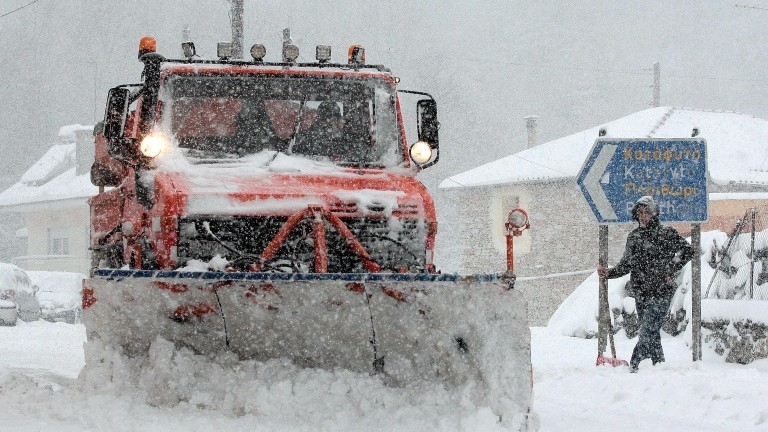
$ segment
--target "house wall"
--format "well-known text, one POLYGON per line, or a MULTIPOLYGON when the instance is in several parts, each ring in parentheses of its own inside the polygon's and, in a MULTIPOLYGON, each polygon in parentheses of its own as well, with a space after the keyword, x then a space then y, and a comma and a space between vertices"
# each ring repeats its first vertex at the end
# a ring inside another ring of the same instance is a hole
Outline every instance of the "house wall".
MULTIPOLYGON (((462 273, 484 273, 504 270, 506 265, 506 245, 504 224, 508 213, 516 204, 528 212, 531 227, 520 236, 514 238, 515 267, 519 276, 543 276, 555 273, 571 272, 595 268, 597 261, 597 245, 598 225, 578 189, 570 182, 558 182, 478 187, 448 190, 452 201, 462 203, 456 210, 458 229, 441 230, 441 234, 447 235, 461 246, 453 251, 461 256, 458 271, 462 273)), ((610 255, 620 255, 628 229, 622 229, 623 225, 615 225, 616 229, 608 229, 612 239, 610 255), (620 246, 614 246, 619 239, 620 246)))
POLYGON ((67 206, 51 205, 50 208, 26 212, 26 224, 28 232, 28 242, 27 255, 13 258, 14 263, 27 270, 66 271, 83 273, 88 274, 90 265, 89 238, 89 210, 87 204, 85 202, 67 206), (68 244, 68 255, 53 255, 49 253, 49 229, 66 230, 66 236, 68 244))
MULTIPOLYGON (((710 231, 717 230, 730 233, 743 218, 747 215, 747 226, 744 227, 743 231, 751 230, 751 216, 746 213, 752 209, 756 210, 755 231, 763 231, 768 225, 768 221, 764 220, 765 216, 768 212, 768 194, 762 193, 710 193, 709 210, 710 215, 708 221, 701 224, 701 231, 710 231)), ((672 225, 685 235, 690 235, 690 224, 672 225)))

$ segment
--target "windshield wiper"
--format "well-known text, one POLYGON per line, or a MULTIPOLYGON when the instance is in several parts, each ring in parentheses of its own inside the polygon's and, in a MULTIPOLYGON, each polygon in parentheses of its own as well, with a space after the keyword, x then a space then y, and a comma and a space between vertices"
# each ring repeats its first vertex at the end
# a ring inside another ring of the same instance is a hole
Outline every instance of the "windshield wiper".
POLYGON ((306 105, 307 100, 307 96, 305 96, 302 101, 300 105, 295 124, 293 133, 291 137, 291 140, 286 151, 288 155, 292 154, 293 147, 295 144, 298 134, 299 134, 304 108, 306 105))
POLYGON ((381 163, 376 163, 369 161, 359 160, 361 161, 340 161, 335 163, 338 165, 344 167, 356 167, 360 169, 367 168, 380 168, 382 169, 387 167, 381 163))

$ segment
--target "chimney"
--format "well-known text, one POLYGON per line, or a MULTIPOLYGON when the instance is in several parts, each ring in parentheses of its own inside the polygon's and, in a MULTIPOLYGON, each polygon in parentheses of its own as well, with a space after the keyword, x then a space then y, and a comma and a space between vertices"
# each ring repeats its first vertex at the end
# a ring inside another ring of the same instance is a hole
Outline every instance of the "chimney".
POLYGON ((76 147, 76 157, 75 161, 76 171, 76 175, 82 175, 90 172, 91 166, 94 160, 95 147, 93 129, 92 127, 83 127, 75 131, 76 147))
POLYGON ((528 136, 527 148, 534 148, 537 144, 536 132, 538 116, 534 115, 524 117, 526 121, 526 125, 528 136))

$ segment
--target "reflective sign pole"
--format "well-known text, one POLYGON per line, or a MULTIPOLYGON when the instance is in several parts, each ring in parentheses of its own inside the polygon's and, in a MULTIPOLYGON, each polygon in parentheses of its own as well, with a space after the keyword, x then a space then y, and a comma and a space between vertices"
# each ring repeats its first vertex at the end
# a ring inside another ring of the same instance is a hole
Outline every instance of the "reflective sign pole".
POLYGON ((514 275, 514 237, 522 235, 522 232, 526 229, 530 228, 529 218, 527 212, 520 208, 513 208, 508 215, 508 222, 504 224, 507 231, 506 237, 507 255, 507 272, 514 275))

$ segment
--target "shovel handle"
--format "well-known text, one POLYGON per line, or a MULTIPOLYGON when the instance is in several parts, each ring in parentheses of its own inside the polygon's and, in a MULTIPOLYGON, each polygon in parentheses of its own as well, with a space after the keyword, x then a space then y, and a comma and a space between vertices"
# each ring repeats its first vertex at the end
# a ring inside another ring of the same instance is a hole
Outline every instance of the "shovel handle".
POLYGON ((608 336, 609 338, 612 357, 615 359, 616 357, 616 352, 613 334, 612 320, 610 314, 610 310, 609 310, 607 323, 608 325, 608 336))

